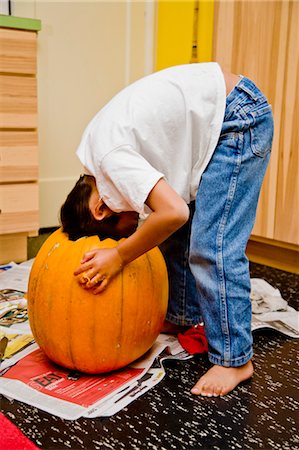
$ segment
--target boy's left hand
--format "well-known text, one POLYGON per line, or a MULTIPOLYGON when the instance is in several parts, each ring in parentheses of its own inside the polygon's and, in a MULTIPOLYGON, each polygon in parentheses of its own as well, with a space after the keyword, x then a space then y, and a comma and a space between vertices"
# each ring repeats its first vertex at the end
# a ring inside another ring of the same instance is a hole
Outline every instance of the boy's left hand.
POLYGON ((115 248, 105 248, 103 249, 95 249, 89 252, 85 253, 81 262, 81 266, 75 270, 74 275, 78 277, 78 281, 85 289, 93 289, 93 293, 96 294, 100 293, 105 289, 112 278, 122 270, 123 263, 117 249, 115 248))

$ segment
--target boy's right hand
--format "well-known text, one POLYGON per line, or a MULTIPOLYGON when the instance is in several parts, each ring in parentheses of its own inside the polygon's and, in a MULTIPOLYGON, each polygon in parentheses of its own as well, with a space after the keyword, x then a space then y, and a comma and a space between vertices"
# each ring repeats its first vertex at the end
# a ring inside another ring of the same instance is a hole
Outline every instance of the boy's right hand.
POLYGON ((93 293, 97 294, 103 291, 107 286, 112 278, 118 274, 122 269, 123 263, 116 247, 112 248, 95 249, 89 252, 85 253, 81 262, 81 266, 75 270, 74 275, 78 277, 78 281, 85 289, 93 289, 93 293))

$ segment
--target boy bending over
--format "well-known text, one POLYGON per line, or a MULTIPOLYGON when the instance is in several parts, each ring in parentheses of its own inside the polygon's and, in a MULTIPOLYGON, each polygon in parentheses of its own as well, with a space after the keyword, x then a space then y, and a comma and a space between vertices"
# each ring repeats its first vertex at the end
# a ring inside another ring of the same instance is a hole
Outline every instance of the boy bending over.
POLYGON ((84 286, 99 295, 122 267, 157 245, 163 252, 168 269, 170 286, 169 304, 165 329, 170 332, 197 324, 203 320, 209 347, 209 359, 213 365, 199 380, 191 390, 193 394, 205 396, 222 396, 253 375, 249 263, 244 252, 253 226, 260 189, 270 154, 273 135, 273 120, 271 107, 262 93, 250 79, 223 71, 217 63, 199 63, 172 67, 145 77, 122 90, 90 121, 83 135, 77 154, 87 173, 80 178, 61 209, 62 227, 72 240, 97 233, 100 237, 127 238, 112 249, 99 249, 86 253, 75 274, 81 283, 80 273, 86 272, 89 280, 84 286), (146 217, 142 225, 137 227, 138 215, 146 217))

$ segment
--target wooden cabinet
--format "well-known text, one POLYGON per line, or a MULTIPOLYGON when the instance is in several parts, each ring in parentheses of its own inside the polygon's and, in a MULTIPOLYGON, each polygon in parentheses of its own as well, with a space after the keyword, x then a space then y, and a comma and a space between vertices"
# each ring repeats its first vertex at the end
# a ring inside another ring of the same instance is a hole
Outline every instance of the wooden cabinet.
POLYGON ((36 20, 15 18, 2 16, 0 22, 0 264, 11 260, 18 261, 25 260, 27 256, 27 240, 28 234, 35 234, 39 228, 38 205, 38 144, 37 121, 37 82, 36 78, 37 44, 37 32, 40 28, 40 22, 36 20))
POLYGON ((266 1, 252 0, 200 0, 195 2, 187 0, 183 2, 170 2, 158 1, 157 14, 156 69, 189 62, 216 61, 224 68, 238 74, 242 74, 252 78, 267 96, 273 107, 275 131, 271 161, 264 180, 258 207, 256 223, 247 250, 248 257, 253 261, 299 273, 299 125, 299 0, 270 0, 266 1))
POLYGON ((263 259, 255 258, 259 262, 268 262, 262 254, 270 246, 271 259, 276 253, 276 266, 288 269, 284 264, 286 258, 289 259, 289 269, 299 271, 299 259, 298 255, 299 243, 299 180, 298 176, 299 162, 299 14, 299 2, 295 0, 276 0, 264 2, 253 0, 247 0, 226 2, 217 0, 215 4, 214 19, 214 40, 213 59, 217 61, 225 68, 237 74, 243 74, 253 79, 267 96, 273 108, 275 127, 274 140, 271 159, 265 178, 259 202, 257 218, 252 237, 256 254, 259 250, 263 259), (263 250, 262 244, 266 245, 263 250))

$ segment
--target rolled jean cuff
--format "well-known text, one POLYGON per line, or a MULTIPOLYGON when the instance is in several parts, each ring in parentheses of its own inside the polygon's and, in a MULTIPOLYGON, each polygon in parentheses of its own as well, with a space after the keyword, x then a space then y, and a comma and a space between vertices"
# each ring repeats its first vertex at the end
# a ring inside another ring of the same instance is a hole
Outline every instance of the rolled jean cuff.
POLYGON ((192 319, 188 319, 184 317, 180 318, 179 318, 176 316, 168 313, 166 317, 166 320, 176 325, 183 326, 188 326, 193 327, 191 326, 196 325, 199 323, 200 323, 200 319, 197 321, 192 319))
POLYGON ((223 358, 220 358, 211 354, 210 352, 208 355, 209 361, 213 364, 214 364, 225 367, 239 367, 244 365, 253 358, 253 349, 251 349, 247 354, 243 356, 238 358, 232 359, 229 361, 223 360, 223 358))

